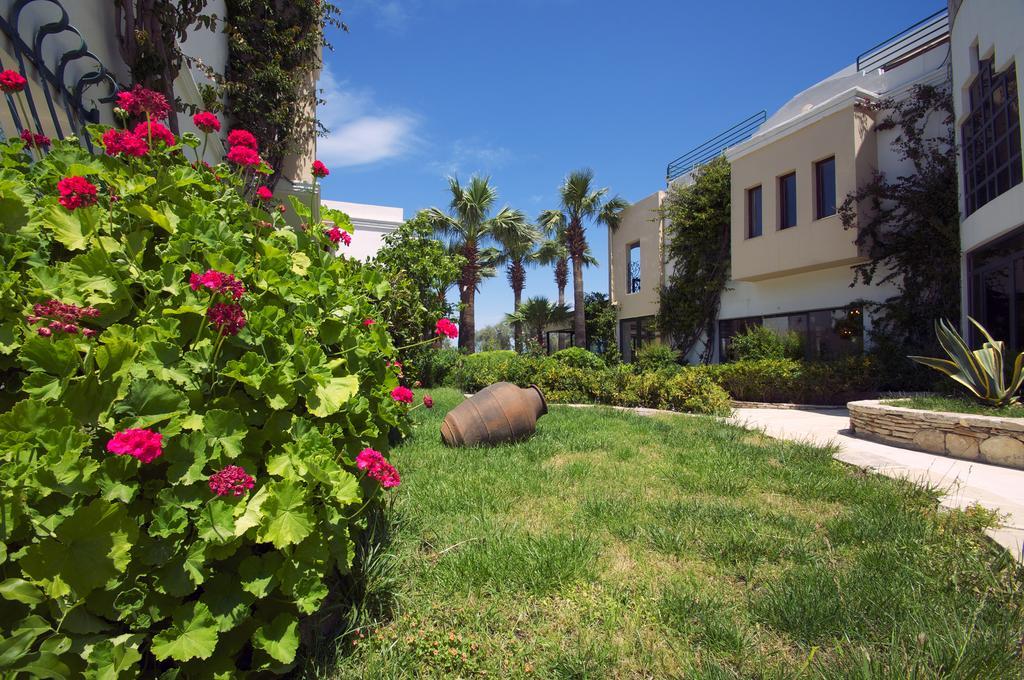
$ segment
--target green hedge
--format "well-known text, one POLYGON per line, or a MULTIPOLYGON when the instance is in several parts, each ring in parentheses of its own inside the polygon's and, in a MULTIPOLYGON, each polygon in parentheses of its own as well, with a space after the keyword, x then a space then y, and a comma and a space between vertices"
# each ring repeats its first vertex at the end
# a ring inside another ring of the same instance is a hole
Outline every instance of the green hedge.
POLYGON ((790 359, 773 359, 734 362, 706 367, 713 379, 729 393, 733 399, 741 401, 774 402, 831 405, 842 405, 849 401, 874 396, 878 390, 878 377, 875 363, 870 357, 862 356, 830 362, 803 362, 790 359))
POLYGON ((463 356, 451 376, 452 384, 467 392, 475 392, 495 382, 506 381, 523 386, 537 384, 551 403, 595 403, 634 407, 638 406, 698 413, 721 415, 729 412, 729 398, 704 369, 636 373, 628 366, 601 367, 597 369, 575 367, 555 357, 529 357, 503 350, 463 356))
POLYGON ((460 357, 449 377, 450 383, 468 392, 475 392, 495 382, 506 381, 521 385, 538 384, 551 402, 592 403, 659 408, 702 413, 721 413, 728 410, 727 400, 837 405, 876 394, 878 389, 877 370, 870 357, 853 357, 839 361, 810 363, 787 359, 744 361, 708 366, 680 366, 673 364, 654 370, 638 370, 637 365, 590 368, 577 367, 587 360, 577 356, 569 363, 554 356, 537 358, 518 355, 512 351, 503 350, 460 357))

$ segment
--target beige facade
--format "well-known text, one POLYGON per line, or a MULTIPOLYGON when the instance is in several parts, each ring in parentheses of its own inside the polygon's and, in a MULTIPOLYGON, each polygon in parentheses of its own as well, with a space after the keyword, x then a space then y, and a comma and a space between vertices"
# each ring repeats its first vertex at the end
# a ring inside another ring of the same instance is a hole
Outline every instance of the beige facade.
MULTIPOLYGON (((905 98, 915 85, 946 85, 948 81, 948 33, 944 15, 926 19, 927 31, 910 30, 874 51, 882 56, 863 68, 854 63, 799 93, 764 121, 749 139, 722 149, 731 165, 731 280, 722 296, 717 329, 687 359, 696 360, 708 350, 713 360, 722 360, 728 337, 754 323, 782 332, 795 331, 803 335, 809 358, 832 358, 863 351, 873 320, 861 302, 880 303, 896 293, 895 284, 853 285, 856 265, 867 261, 856 242, 856 230, 844 228, 837 211, 845 197, 879 173, 893 178, 911 169, 892 145, 897 132, 877 130, 884 113, 867 106, 887 98, 905 98), (748 191, 760 187, 760 234, 750 226, 748 191), (786 191, 792 209, 783 224, 780 179, 792 175, 796 194, 786 191)), ((663 191, 634 203, 617 231, 609 234, 610 290, 618 311, 620 348, 628 358, 628 346, 655 336, 635 322, 658 314, 658 289, 672 269, 663 259, 665 225, 642 218, 666 198, 663 191), (631 246, 639 244, 642 283, 638 292, 630 292, 628 272, 631 246)), ((707 144, 696 148, 709 158, 707 144)), ((674 182, 691 181, 687 175, 674 182)))
POLYGON ((873 115, 859 104, 870 95, 852 92, 825 111, 815 120, 794 131, 780 130, 767 139, 756 139, 732 149, 728 154, 731 165, 731 198, 732 278, 737 281, 758 281, 862 262, 864 258, 855 243, 856 233, 843 227, 838 214, 833 209, 827 216, 816 217, 815 164, 831 158, 835 161, 835 197, 843 197, 870 178, 877 166, 873 115), (796 179, 796 225, 784 229, 780 222, 780 178, 792 173, 796 179), (761 234, 754 237, 749 234, 748 205, 749 190, 760 187, 761 203, 761 234))

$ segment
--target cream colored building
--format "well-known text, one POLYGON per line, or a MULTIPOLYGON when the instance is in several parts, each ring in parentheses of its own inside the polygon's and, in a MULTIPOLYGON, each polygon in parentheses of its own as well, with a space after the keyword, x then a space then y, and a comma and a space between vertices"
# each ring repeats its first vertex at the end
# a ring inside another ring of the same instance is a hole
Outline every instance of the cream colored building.
POLYGON ((1016 61, 1024 59, 1024 3, 1019 0, 954 0, 950 2, 951 34, 951 59, 957 139, 960 150, 959 158, 962 262, 963 328, 968 332, 967 313, 981 321, 996 339, 1005 339, 1015 351, 1024 350, 1024 184, 1022 180, 1021 129, 1024 123, 1019 102, 1024 77, 1016 61))
MULTIPOLYGON (((863 351, 871 320, 861 301, 881 302, 895 293, 893 285, 852 286, 855 266, 866 261, 853 229, 845 229, 837 212, 845 197, 880 172, 893 177, 908 168, 891 147, 895 132, 876 130, 885 113, 873 110, 871 105, 883 99, 904 97, 918 84, 943 85, 948 83, 949 33, 943 12, 858 57, 858 61, 793 97, 743 141, 727 138, 729 144, 720 149, 731 163, 731 280, 723 296, 714 338, 705 338, 713 360, 725 359, 730 337, 751 325, 764 325, 780 332, 794 331, 802 335, 808 358, 834 358, 863 351)), ((630 206, 619 229, 609 235, 610 285, 619 315, 619 344, 624 354, 655 337, 642 327, 658 310, 658 290, 672 270, 662 256, 666 228, 656 217, 656 209, 666 194, 660 191, 630 206), (630 263, 640 262, 640 287, 632 286, 630 263)), ((697 347, 689 359, 699 359, 703 348, 697 347)), ((689 173, 671 181, 690 182, 689 173)))

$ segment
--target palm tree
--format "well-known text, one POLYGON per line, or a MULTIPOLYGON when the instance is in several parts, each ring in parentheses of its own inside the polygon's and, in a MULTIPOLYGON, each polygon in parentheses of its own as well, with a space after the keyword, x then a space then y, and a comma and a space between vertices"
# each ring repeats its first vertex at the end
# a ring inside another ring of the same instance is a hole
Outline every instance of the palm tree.
POLYGON ((540 345, 544 345, 544 331, 547 325, 554 323, 562 323, 570 317, 570 311, 563 305, 553 305, 546 297, 531 297, 521 304, 516 312, 506 316, 507 321, 514 324, 519 323, 526 327, 540 345))
MULTIPOLYGON (((536 263, 535 252, 536 245, 541 236, 539 232, 531 227, 525 230, 516 230, 509 233, 503 233, 495 235, 500 247, 496 265, 505 265, 507 279, 513 291, 514 297, 514 304, 513 313, 518 310, 521 302, 522 292, 525 286, 526 270, 527 266, 536 263)), ((515 348, 517 352, 521 352, 523 348, 522 323, 515 322, 514 327, 515 348)))
POLYGON ((482 260, 481 256, 496 236, 510 234, 528 229, 527 221, 523 213, 505 206, 492 216, 491 213, 497 201, 497 191, 486 177, 474 176, 465 187, 456 178, 451 176, 448 181, 451 198, 448 212, 435 208, 430 208, 427 213, 436 232, 449 240, 449 245, 466 259, 458 283, 460 297, 459 348, 470 353, 475 352, 475 295, 482 280, 486 276, 488 263, 482 260))
MULTIPOLYGON (((540 224, 545 226, 546 230, 550 237, 541 243, 535 254, 536 261, 543 266, 554 266, 554 278, 558 294, 558 305, 565 306, 565 290, 568 284, 569 266, 569 252, 565 242, 565 227, 566 221, 563 214, 559 211, 544 211, 538 220, 540 224)), ((585 255, 584 262, 586 266, 595 266, 599 263, 592 255, 589 247, 585 255)), ((558 349, 565 349, 565 338, 563 334, 558 336, 558 349)))
POLYGON ((559 189, 561 207, 559 220, 565 224, 565 243, 571 260, 574 292, 573 321, 575 346, 587 347, 584 306, 583 270, 588 252, 586 236, 586 221, 593 221, 613 229, 617 228, 621 218, 621 213, 628 204, 622 198, 614 197, 606 200, 608 188, 593 188, 594 172, 589 169, 572 171, 564 180, 559 189))

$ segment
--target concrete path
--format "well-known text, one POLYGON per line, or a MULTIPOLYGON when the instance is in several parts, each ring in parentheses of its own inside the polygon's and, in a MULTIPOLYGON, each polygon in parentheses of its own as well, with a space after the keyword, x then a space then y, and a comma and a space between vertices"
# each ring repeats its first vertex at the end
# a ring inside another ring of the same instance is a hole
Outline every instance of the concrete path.
POLYGON ((735 410, 730 420, 735 424, 761 430, 771 437, 821 444, 833 444, 839 447, 835 456, 838 460, 887 476, 906 479, 944 490, 942 505, 952 508, 963 508, 976 504, 998 512, 1003 516, 1003 527, 988 532, 993 539, 1005 547, 1020 561, 1024 561, 1024 471, 939 456, 866 441, 850 435, 848 412, 844 409, 813 410, 740 408, 735 410))

